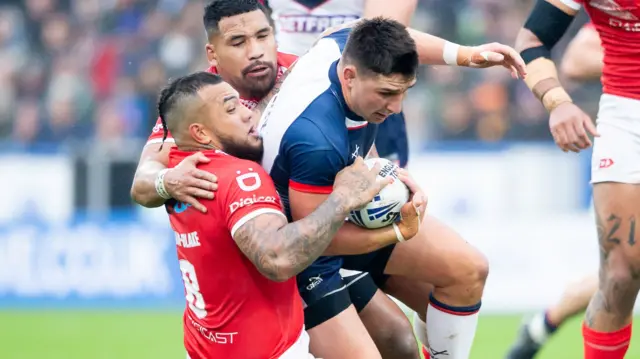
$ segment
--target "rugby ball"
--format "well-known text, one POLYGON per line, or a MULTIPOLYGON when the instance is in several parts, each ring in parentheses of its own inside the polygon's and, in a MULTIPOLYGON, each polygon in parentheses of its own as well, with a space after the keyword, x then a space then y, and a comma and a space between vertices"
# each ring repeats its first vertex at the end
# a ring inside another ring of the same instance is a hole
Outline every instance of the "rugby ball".
POLYGON ((371 168, 377 163, 381 163, 381 168, 377 178, 393 177, 393 182, 381 190, 368 205, 358 210, 351 211, 349 217, 350 222, 362 227, 370 229, 375 229, 384 227, 392 224, 400 218, 400 211, 403 205, 408 201, 410 193, 408 188, 402 181, 397 178, 397 171, 399 167, 387 159, 379 158, 373 158, 365 160, 366 165, 371 168))

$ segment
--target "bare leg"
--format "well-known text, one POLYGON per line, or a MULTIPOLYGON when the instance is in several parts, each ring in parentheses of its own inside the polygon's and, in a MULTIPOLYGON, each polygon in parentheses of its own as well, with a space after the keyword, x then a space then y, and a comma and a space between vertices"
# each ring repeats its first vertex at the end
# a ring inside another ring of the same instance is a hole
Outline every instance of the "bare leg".
POLYGON ((411 324, 402 310, 386 295, 382 291, 378 290, 374 296, 359 314, 360 318, 364 324, 384 359, 420 359, 418 348, 412 329, 411 324))
POLYGON ((640 285, 640 246, 636 242, 640 240, 636 226, 636 221, 640 216, 640 186, 620 183, 602 182, 594 185, 594 201, 600 250, 599 288, 591 300, 586 312, 583 334, 585 341, 585 358, 601 358, 606 351, 608 358, 623 358, 630 341, 632 312, 640 285))
POLYGON ((359 317, 353 304, 336 316, 323 323, 316 326, 308 331, 310 338, 310 351, 316 358, 331 359, 355 358, 372 359, 380 359, 382 358, 376 347, 374 342, 359 317))
POLYGON ((477 326, 477 313, 480 307, 480 301, 488 272, 488 264, 485 257, 476 249, 465 241, 452 229, 433 217, 427 215, 419 233, 410 240, 396 245, 385 269, 386 274, 408 278, 419 283, 432 283, 435 288, 429 302, 427 313, 427 331, 428 345, 432 351, 432 356, 437 357, 438 352, 449 359, 468 358, 477 326))

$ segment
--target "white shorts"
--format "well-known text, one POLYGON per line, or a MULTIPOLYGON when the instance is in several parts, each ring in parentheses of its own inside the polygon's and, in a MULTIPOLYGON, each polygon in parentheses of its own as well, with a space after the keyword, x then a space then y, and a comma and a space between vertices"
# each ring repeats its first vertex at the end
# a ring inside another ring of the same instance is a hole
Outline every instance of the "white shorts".
POLYGON ((612 182, 635 184, 640 184, 640 100, 631 99, 613 95, 603 94, 600 101, 597 122, 597 129, 600 136, 595 138, 591 166, 591 183, 612 182))
POLYGON ((309 354, 310 348, 310 339, 304 327, 301 334, 296 342, 279 357, 279 359, 314 359, 313 355, 309 354))

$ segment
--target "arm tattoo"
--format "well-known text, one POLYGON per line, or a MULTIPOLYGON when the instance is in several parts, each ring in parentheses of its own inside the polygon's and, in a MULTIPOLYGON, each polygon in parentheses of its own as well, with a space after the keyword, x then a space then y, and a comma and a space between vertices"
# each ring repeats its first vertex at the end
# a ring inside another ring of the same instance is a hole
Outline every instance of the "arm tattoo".
POLYGON ((332 194, 314 211, 303 219, 287 224, 285 219, 275 214, 263 214, 247 222, 236 231, 234 239, 241 250, 254 264, 261 273, 271 280, 284 281, 298 274, 324 253, 338 230, 344 223, 348 212, 339 197, 332 194))

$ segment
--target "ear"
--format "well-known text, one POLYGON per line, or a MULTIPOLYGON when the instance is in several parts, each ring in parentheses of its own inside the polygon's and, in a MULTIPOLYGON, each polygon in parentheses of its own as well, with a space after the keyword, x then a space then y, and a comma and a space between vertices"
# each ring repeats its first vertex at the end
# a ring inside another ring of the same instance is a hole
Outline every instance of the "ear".
POLYGON ((211 143, 213 139, 211 137, 207 132, 205 128, 202 124, 196 122, 189 125, 189 128, 188 128, 190 136, 193 140, 199 144, 206 145, 211 143))
POLYGON ((346 85, 351 86, 354 80, 356 79, 357 75, 357 71, 354 65, 346 65, 343 69, 343 77, 346 81, 346 85))
POLYGON ((210 43, 206 43, 205 48, 205 50, 209 65, 213 67, 217 67, 218 63, 217 62, 217 54, 216 54, 214 46, 210 43))

